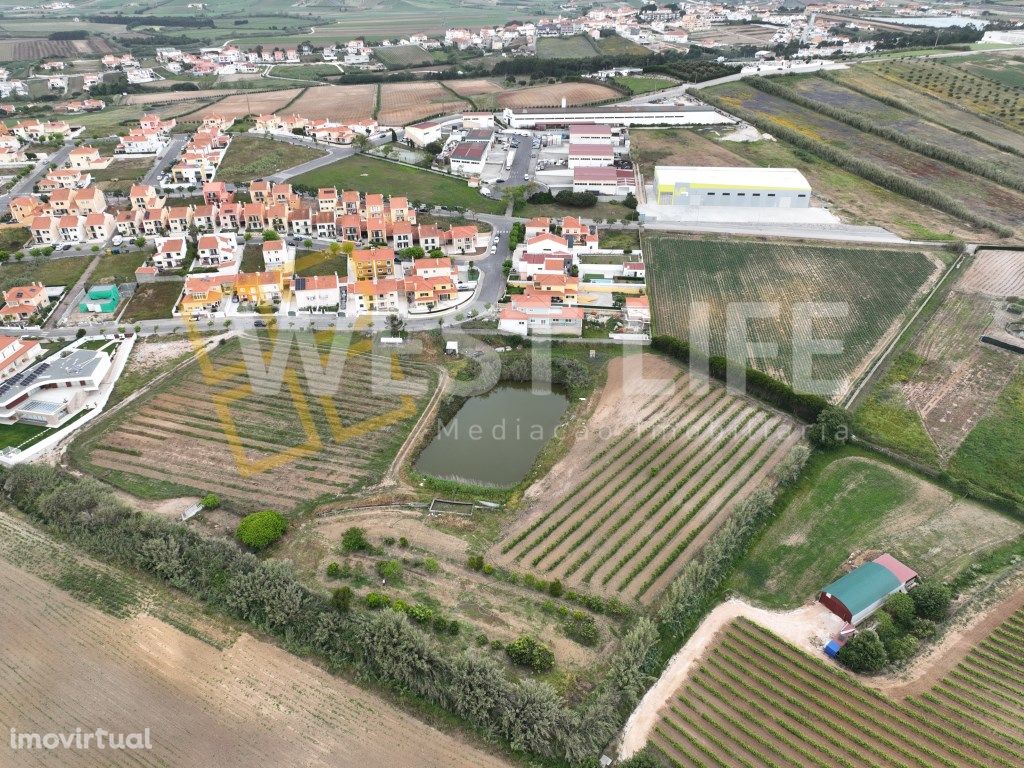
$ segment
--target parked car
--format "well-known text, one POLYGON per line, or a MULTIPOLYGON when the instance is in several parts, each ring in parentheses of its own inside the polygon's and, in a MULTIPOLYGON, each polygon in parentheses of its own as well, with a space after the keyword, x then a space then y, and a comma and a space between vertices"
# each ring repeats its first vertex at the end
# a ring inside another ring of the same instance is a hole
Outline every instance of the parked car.
POLYGON ((268 327, 266 321, 257 319, 256 321, 255 319, 254 324, 253 324, 255 328, 264 328, 268 327))

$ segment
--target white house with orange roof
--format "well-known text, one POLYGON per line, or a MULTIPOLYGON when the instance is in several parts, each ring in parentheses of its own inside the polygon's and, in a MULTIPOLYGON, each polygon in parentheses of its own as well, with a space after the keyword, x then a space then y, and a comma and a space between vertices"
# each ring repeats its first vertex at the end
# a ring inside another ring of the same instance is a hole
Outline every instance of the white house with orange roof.
POLYGON ((284 240, 264 240, 262 248, 265 269, 279 269, 286 274, 290 274, 294 271, 296 250, 294 246, 290 245, 284 240))
POLYGON ((219 233, 200 235, 197 242, 197 264, 202 267, 214 267, 220 270, 237 271, 240 262, 237 237, 234 233, 219 233))
POLYGON ((626 296, 623 313, 624 329, 627 333, 650 333, 651 315, 649 301, 646 295, 640 296, 626 296))
POLYGON ((156 251, 152 258, 153 264, 159 272, 166 272, 178 270, 184 266, 187 256, 187 243, 184 236, 176 236, 174 237, 157 237, 156 242, 156 251))
POLYGON ((574 306, 567 306, 554 302, 552 294, 544 293, 530 293, 532 294, 512 295, 510 303, 501 309, 499 315, 499 330, 526 336, 531 335, 552 335, 581 336, 584 313, 582 308, 574 306))
POLYGON ((46 353, 37 341, 8 336, 0 336, 0 381, 4 381, 29 366, 37 359, 46 353))
POLYGON ((103 158, 97 148, 90 146, 82 146, 74 149, 69 153, 67 165, 69 169, 84 171, 99 170, 107 168, 114 158, 103 158))
POLYGON ((50 300, 45 287, 42 283, 37 282, 22 286, 15 286, 4 292, 4 306, 0 308, 0 319, 5 324, 21 324, 50 306, 50 300))
POLYGON ((113 215, 108 212, 104 211, 89 214, 85 216, 85 221, 86 239, 91 242, 98 243, 104 243, 111 238, 114 233, 115 227, 115 220, 113 215))
POLYGON ((294 297, 296 310, 301 312, 336 311, 340 304, 340 289, 341 283, 337 274, 307 276, 296 276, 292 278, 292 293, 294 297))
POLYGON ((397 313, 402 307, 402 301, 404 297, 404 283, 402 279, 394 277, 360 280, 349 283, 347 290, 346 312, 351 315, 365 313, 397 313))
POLYGON ((551 220, 545 217, 538 217, 529 220, 525 225, 524 239, 529 240, 535 237, 550 232, 551 220))

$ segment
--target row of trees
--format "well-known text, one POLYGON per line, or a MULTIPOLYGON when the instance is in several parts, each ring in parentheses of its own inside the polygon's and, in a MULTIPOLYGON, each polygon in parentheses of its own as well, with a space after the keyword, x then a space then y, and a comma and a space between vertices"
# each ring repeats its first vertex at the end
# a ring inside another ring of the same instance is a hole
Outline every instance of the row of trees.
POLYGON ((702 93, 702 99, 745 120, 762 131, 770 133, 796 147, 810 152, 833 164, 895 193, 928 205, 978 227, 988 229, 1003 237, 1013 236, 1013 229, 1000 223, 977 214, 959 201, 943 193, 912 180, 903 175, 861 158, 821 140, 812 138, 797 130, 753 111, 725 103, 721 98, 705 89, 702 93))
POLYGON ((506 743, 516 750, 578 765, 587 764, 610 739, 657 673, 658 630, 650 620, 640 618, 624 635, 617 651, 609 658, 606 673, 588 699, 571 708, 550 685, 530 679, 512 680, 498 661, 474 649, 456 653, 398 611, 355 610, 349 595, 336 600, 299 582, 288 563, 259 559, 228 541, 206 538, 176 523, 141 514, 125 505, 101 484, 48 466, 22 465, 3 472, 3 489, 12 502, 35 521, 101 559, 155 576, 170 585, 277 638, 289 651, 321 657, 332 670, 345 669, 453 712, 482 733, 506 743))
POLYGON ((763 77, 746 78, 747 83, 760 90, 849 125, 863 132, 873 134, 924 156, 941 161, 1019 191, 1024 191, 1024 177, 1008 171, 988 160, 970 156, 956 150, 924 141, 892 127, 880 124, 856 112, 809 98, 776 80, 763 77))

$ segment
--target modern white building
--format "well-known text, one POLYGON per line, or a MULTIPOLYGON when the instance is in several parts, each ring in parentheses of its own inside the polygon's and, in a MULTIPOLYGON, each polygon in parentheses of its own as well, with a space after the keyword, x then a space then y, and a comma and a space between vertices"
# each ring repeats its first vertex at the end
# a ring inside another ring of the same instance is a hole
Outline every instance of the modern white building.
POLYGON ((811 186, 801 172, 793 168, 776 168, 701 166, 656 166, 654 180, 655 204, 663 206, 713 206, 775 208, 810 208, 811 186))
POLYGON ((105 376, 111 367, 111 357, 104 351, 77 349, 41 361, 31 367, 14 375, 0 385, 0 423, 9 424, 19 422, 54 427, 79 412, 90 394, 98 392, 105 376))
POLYGON ((610 126, 663 125, 694 125, 733 124, 737 120, 706 105, 676 105, 647 104, 630 106, 620 105, 587 107, 537 108, 516 109, 506 108, 502 114, 502 120, 510 129, 530 129, 581 124, 604 124, 610 126))

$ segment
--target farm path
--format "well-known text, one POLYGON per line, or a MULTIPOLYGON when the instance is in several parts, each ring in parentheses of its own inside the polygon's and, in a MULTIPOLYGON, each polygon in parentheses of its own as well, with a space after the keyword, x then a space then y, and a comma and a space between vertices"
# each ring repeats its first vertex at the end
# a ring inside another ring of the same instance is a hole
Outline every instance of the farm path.
POLYGON ((661 710, 681 685, 724 627, 736 618, 744 617, 761 625, 803 649, 817 652, 828 638, 840 629, 844 622, 818 602, 787 612, 775 612, 753 606, 735 597, 717 606, 705 619, 685 644, 671 659, 660 677, 644 696, 627 721, 619 748, 619 760, 627 759, 641 750, 659 719, 661 710))
POLYGON ((413 451, 419 443, 423 435, 435 417, 443 397, 448 388, 450 378, 443 368, 439 373, 439 380, 432 396, 416 424, 397 453, 378 487, 379 489, 390 488, 397 486, 405 486, 401 470, 413 451))

